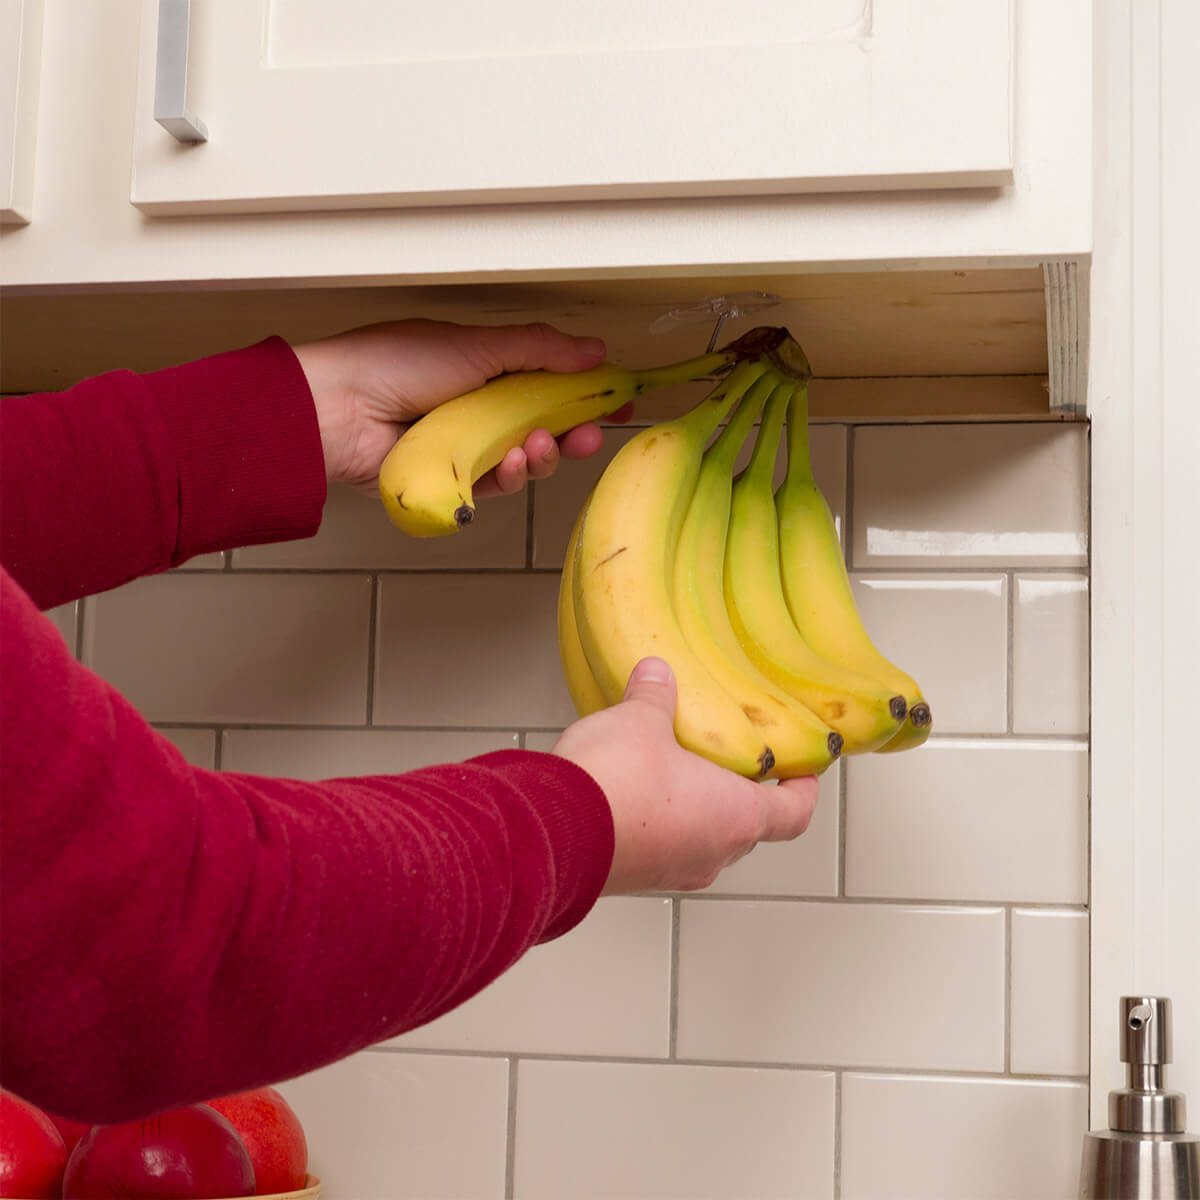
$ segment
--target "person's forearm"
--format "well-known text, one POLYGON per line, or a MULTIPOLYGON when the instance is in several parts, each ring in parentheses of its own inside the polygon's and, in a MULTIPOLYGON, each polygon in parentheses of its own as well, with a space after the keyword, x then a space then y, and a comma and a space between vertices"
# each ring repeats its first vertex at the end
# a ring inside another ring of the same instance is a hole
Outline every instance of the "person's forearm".
POLYGON ((563 932, 583 917, 602 889, 612 858, 613 822, 604 795, 586 772, 561 758, 516 750, 397 777, 305 783, 195 770, 110 687, 72 660, 51 626, 2 575, 4 636, 0 648, 0 798, 4 807, 4 837, 0 841, 0 1083, 55 1112, 82 1120, 111 1122, 292 1076, 430 1020, 483 987, 536 942, 563 932))
POLYGON ((308 383, 289 345, 276 337, 256 346, 145 375, 117 371, 82 383, 65 392, 12 397, 0 402, 0 560, 43 609, 179 564, 198 553, 244 545, 310 536, 318 528, 327 485, 321 435, 308 383))

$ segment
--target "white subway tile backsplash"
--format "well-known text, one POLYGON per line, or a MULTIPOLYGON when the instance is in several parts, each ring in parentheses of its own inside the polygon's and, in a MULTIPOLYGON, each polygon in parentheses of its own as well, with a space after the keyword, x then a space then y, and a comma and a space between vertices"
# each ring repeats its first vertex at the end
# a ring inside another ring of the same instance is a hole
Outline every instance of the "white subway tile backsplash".
POLYGON ((855 567, 1032 566, 1082 566, 1087 560, 1087 433, 1084 425, 1018 424, 867 426, 856 430, 854 450, 855 527, 852 542, 855 567))
POLYGON ((116 687, 150 719, 164 722, 362 724, 366 713, 370 579, 356 576, 240 576, 229 572, 193 573, 157 575, 90 599, 85 607, 83 660, 116 687))
POLYGON ((215 731, 206 729, 167 728, 158 730, 162 735, 173 743, 191 765, 211 770, 215 765, 216 735, 215 731))
POLYGON ((550 753, 560 736, 560 731, 549 732, 536 731, 525 734, 525 748, 530 750, 550 753))
POLYGON ((1082 1136, 1087 1127, 1087 1087, 1081 1084, 995 1079, 908 1077, 849 1073, 842 1080, 841 1200, 1070 1200, 1077 1195, 1082 1136))
POLYGON ((222 765, 225 770, 306 780, 372 775, 397 774, 434 764, 456 762, 500 749, 512 749, 517 747, 517 734, 499 731, 291 730, 235 729, 223 733, 222 765))
POLYGON ((1088 1069, 1088 976, 1089 962, 1087 913, 1016 909, 1012 915, 1011 1070, 1017 1074, 1087 1075, 1088 1069))
MULTIPOLYGON (((832 1200, 839 1170, 843 1200, 1073 1196, 1086 1100, 1088 989, 1088 913, 1088 887, 1087 438, 1084 426, 1020 424, 812 427, 814 472, 843 530, 863 619, 880 649, 919 680, 934 710, 934 740, 910 754, 847 757, 825 774, 811 828, 795 842, 760 845, 699 896, 604 898, 572 933, 534 949, 483 992, 434 1023, 282 1087, 304 1120, 326 1200, 588 1197, 832 1200), (838 1131, 835 1068, 844 1068, 838 1131)), ((81 657, 124 692, 196 766, 303 779, 397 773, 514 746, 549 752, 574 715, 558 663, 555 611, 562 552, 579 507, 612 455, 639 430, 607 428, 599 456, 567 463, 529 494, 481 502, 478 521, 455 538, 411 539, 391 527, 376 497, 333 487, 319 534, 307 541, 241 549, 211 556, 85 602, 81 657)), ((76 604, 48 614, 73 645, 76 604)))
POLYGON ((1002 1070, 1004 1055, 1004 914, 1000 908, 929 908, 818 902, 684 900, 681 918, 677 1050, 685 1058, 929 1069, 1002 1070))
POLYGON ((370 1050, 279 1086, 304 1126, 310 1152, 310 1170, 322 1180, 321 1200, 502 1200, 505 1193, 506 1137, 509 1064, 504 1059, 402 1054, 370 1050))
POLYGON ((838 890, 838 864, 839 788, 844 761, 835 762, 820 778, 818 803, 808 829, 801 837, 789 842, 761 843, 747 856, 724 870, 707 892, 714 894, 773 895, 836 895, 838 890))
POLYGON ((854 591, 864 624, 878 650, 917 680, 932 708, 935 733, 1002 733, 1007 726, 1007 578, 1001 575, 948 575, 890 574, 855 576, 854 591))
POLYGON ((48 610, 44 613, 56 627, 73 654, 77 652, 76 640, 76 616, 79 602, 75 601, 48 610))
POLYGON ((653 898, 611 898, 602 900, 574 932, 533 950, 486 990, 441 1019, 396 1040, 396 1045, 442 1049, 665 1058, 669 1048, 671 902, 653 898))
POLYGON ((563 726, 572 720, 575 714, 563 681, 556 637, 557 574, 488 576, 484 587, 478 577, 449 575, 391 576, 381 578, 377 640, 375 721, 382 724, 512 726, 516 724, 563 726))
POLYGON ((390 524, 378 496, 335 484, 330 488, 319 532, 309 539, 236 549, 233 554, 234 568, 399 569, 522 567, 525 563, 526 499, 524 493, 480 501, 477 521, 452 537, 412 538, 390 524))
POLYGON ((894 755, 857 757, 847 760, 846 893, 853 896, 923 899, 1083 903, 1087 897, 1088 757, 1086 744, 1021 740, 935 740, 916 750, 894 755))
POLYGON ((1018 575, 1015 580, 1013 710, 1014 730, 1018 733, 1087 734, 1089 722, 1088 703, 1089 654, 1088 647, 1088 579, 1077 575, 1018 575))
POLYGON ((730 1067, 522 1061, 518 1070, 514 1195, 522 1200, 616 1200, 751 1200, 826 1200, 833 1195, 834 1081, 832 1073, 730 1067))

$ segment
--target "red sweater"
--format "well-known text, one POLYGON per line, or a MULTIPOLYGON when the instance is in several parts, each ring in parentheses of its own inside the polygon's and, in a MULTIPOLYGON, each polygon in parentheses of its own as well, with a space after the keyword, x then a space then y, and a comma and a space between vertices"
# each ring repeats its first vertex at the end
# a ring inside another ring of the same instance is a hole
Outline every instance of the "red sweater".
POLYGON ((0 401, 0 817, 0 1083, 59 1115, 106 1123, 294 1076, 433 1019, 480 990, 534 945, 571 929, 590 909, 605 882, 614 846, 611 815, 601 790, 581 768, 551 755, 511 750, 398 776, 302 782, 193 769, 119 694, 72 658, 51 622, 38 612, 216 549, 311 536, 326 500, 323 460, 312 397, 291 348, 274 339, 251 348, 145 376, 118 371, 59 393, 0 401))

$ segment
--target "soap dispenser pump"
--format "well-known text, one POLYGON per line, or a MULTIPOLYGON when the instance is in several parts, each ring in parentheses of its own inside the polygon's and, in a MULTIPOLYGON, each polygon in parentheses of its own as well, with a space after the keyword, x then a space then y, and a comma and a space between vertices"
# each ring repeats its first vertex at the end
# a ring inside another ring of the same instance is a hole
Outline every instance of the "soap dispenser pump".
POLYGON ((1185 1095, 1166 1089, 1166 1066, 1171 1060, 1171 1005, 1166 997, 1126 997, 1120 999, 1120 1057, 1127 1065, 1127 1087, 1109 1092, 1109 1129, 1085 1134, 1080 1186, 1080 1200, 1200 1200, 1200 1137, 1186 1133, 1185 1095))

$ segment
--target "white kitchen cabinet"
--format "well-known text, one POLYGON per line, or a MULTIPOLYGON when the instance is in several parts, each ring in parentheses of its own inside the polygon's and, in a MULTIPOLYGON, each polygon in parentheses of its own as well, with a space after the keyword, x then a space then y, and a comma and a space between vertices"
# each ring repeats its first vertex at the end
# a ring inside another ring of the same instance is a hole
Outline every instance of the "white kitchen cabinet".
MULTIPOLYGON (((740 162, 742 184, 758 187, 777 172, 769 156, 801 146, 807 175, 784 194, 624 196, 612 189, 567 202, 561 186, 532 191, 532 173, 520 182, 526 202, 500 202, 496 192, 469 204, 317 210, 313 191, 271 176, 293 159, 322 186, 361 204, 369 189, 362 175, 415 157, 404 153, 405 121, 385 126, 360 85, 381 74, 399 81, 412 64, 259 68, 259 85, 316 77, 341 79, 340 108, 273 119, 270 137, 250 142, 265 127, 224 48, 208 44, 224 22, 244 23, 250 10, 288 24, 289 56, 308 62, 322 45, 311 19, 333 7, 289 0, 206 0, 193 4, 185 102, 206 125, 211 138, 198 146, 179 143, 152 119, 158 3, 80 4, 73 0, 46 0, 36 223, 0 230, 0 285, 7 291, 67 287, 397 285, 809 272, 1016 267, 1085 262, 1091 245, 1091 0, 1013 0, 1006 34, 990 37, 987 14, 1009 13, 1009 1, 945 5, 950 21, 961 8, 979 17, 970 44, 1007 65, 990 101, 1003 99, 1006 158, 1011 145, 1011 184, 958 187, 976 167, 963 158, 919 179, 913 128, 939 129, 946 113, 961 123, 961 134, 935 139, 930 155, 958 145, 981 146, 976 109, 948 90, 921 119, 901 123, 889 181, 882 156, 848 190, 817 192, 814 144, 863 155, 874 144, 862 129, 903 110, 906 91, 922 93, 932 76, 922 67, 898 90, 880 90, 876 73, 856 129, 818 71, 800 72, 791 57, 785 78, 804 90, 800 106, 747 104, 733 88, 721 101, 738 111, 739 145, 727 151, 696 106, 712 103, 714 75, 700 73, 669 95, 670 137, 653 133, 664 113, 646 112, 614 152, 652 159, 661 173, 685 137, 700 136, 714 164, 740 162), (226 196, 251 178, 268 179, 264 204, 294 201, 306 211, 230 212, 208 205, 210 164, 226 196), (153 146, 163 182, 160 210, 147 189, 145 146, 153 146), (843 147, 825 135, 841 122, 843 147), (869 173, 885 189, 866 192, 869 173)), ((814 41, 790 49, 878 65, 883 24, 897 0, 879 0, 870 9, 876 33, 871 39, 814 41)), ((354 0, 324 32, 330 58, 349 55, 346 29, 405 5, 354 0)), ((527 134, 508 159, 545 173, 573 160, 527 134)), ((624 178, 600 146, 606 129, 573 131, 606 187, 624 178)), ((935 20, 943 5, 912 2, 910 26, 944 48, 950 24, 935 20)), ((847 1, 770 6, 833 19, 858 10, 847 1)), ((457 132, 434 145, 432 164, 471 157, 457 132)), ((417 104, 424 125, 440 122, 454 103, 438 92, 417 104)), ((744 40, 754 34, 754 6, 731 17, 744 40)), ((538 119, 565 124, 565 106, 556 95, 538 119)), ((628 109, 618 95, 604 99, 618 115, 628 109)), ((265 36, 257 26, 249 43, 261 54, 265 36)), ((496 70, 526 61, 497 54, 496 70)), ((701 46, 684 47, 677 54, 709 53, 701 46)), ((679 185, 683 170, 659 176, 679 185)), ((958 70, 948 49, 941 66, 958 70)))
POLYGON ((501 5, 485 0, 433 5, 415 0, 341 0, 334 11, 324 0, 209 0, 191 5, 190 35, 183 25, 173 47, 158 36, 187 0, 143 0, 132 202, 147 213, 244 212, 506 203, 531 201, 996 187, 1013 179, 1014 0, 741 0, 705 0, 649 5, 633 0, 521 0, 501 5), (186 37, 186 104, 205 126, 208 141, 184 146, 155 121, 155 84, 179 83, 186 37))
POLYGON ((25 224, 31 219, 33 200, 33 178, 36 142, 38 94, 40 78, 43 0, 0 0, 0 224, 25 224))

